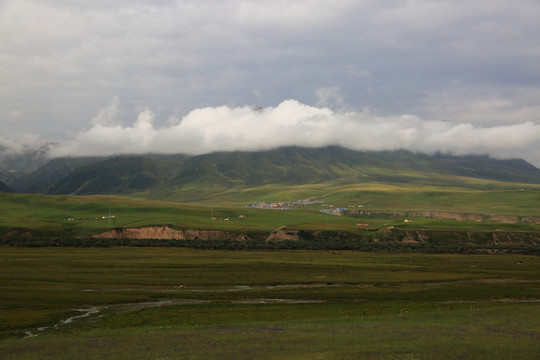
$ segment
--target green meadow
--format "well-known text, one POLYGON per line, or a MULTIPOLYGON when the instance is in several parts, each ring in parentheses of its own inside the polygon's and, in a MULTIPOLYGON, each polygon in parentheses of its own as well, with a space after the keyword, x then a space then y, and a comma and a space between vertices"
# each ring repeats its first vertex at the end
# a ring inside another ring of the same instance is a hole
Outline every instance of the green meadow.
POLYGON ((540 262, 537 257, 518 255, 458 255, 370 253, 351 251, 218 251, 171 248, 5 248, 0 248, 0 319, 0 359, 81 358, 102 359, 530 359, 540 356, 540 262))
POLYGON ((342 230, 353 233, 361 233, 356 224, 360 222, 369 223, 371 228, 386 226, 399 226, 405 229, 409 228, 475 230, 539 231, 540 226, 524 222, 510 223, 500 223, 427 219, 415 219, 414 223, 404 224, 402 218, 388 219, 369 217, 341 217, 322 214, 320 204, 302 206, 286 210, 246 209, 247 204, 262 201, 295 201, 301 199, 314 199, 324 201, 326 205, 364 210, 449 212, 466 214, 514 216, 519 218, 540 216, 540 187, 531 184, 524 188, 518 184, 484 181, 478 184, 471 179, 467 186, 455 187, 440 187, 410 184, 404 185, 373 183, 342 185, 335 182, 297 186, 265 186, 235 189, 203 197, 199 200, 190 202, 153 199, 140 196, 124 196, 102 195, 81 196, 61 195, 56 196, 0 193, 0 236, 16 229, 18 233, 28 232, 36 236, 86 236, 118 227, 135 227, 167 225, 177 229, 214 229, 238 232, 260 232, 267 233, 283 225, 293 229, 316 230, 342 230), (214 221, 212 217, 223 219, 228 217, 229 221, 214 221), (490 191, 483 188, 489 186, 498 188, 490 191), (110 213, 114 219, 105 219, 110 213))

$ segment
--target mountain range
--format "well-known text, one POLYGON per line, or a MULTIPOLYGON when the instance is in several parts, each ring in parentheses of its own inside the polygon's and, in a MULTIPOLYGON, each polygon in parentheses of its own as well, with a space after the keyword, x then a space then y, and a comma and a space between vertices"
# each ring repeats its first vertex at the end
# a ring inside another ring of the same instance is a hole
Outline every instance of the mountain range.
POLYGON ((321 183, 332 181, 346 184, 372 182, 433 184, 452 185, 461 177, 534 184, 540 184, 540 169, 521 159, 500 160, 485 156, 457 156, 446 154, 427 155, 403 150, 395 151, 368 152, 356 151, 334 146, 322 148, 286 147, 273 150, 252 152, 220 152, 195 156, 179 155, 157 155, 101 157, 59 158, 51 160, 35 170, 14 180, 5 190, 0 183, 0 191, 6 191, 11 188, 18 192, 50 194, 129 194, 142 193, 163 197, 167 194, 178 194, 196 191, 208 193, 224 191, 231 188, 260 186, 273 184, 294 185, 321 183))

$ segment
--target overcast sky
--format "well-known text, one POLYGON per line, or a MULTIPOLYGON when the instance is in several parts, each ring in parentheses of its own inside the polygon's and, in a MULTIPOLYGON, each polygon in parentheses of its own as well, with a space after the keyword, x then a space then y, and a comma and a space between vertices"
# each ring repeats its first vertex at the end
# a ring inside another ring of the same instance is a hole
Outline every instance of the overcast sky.
POLYGON ((521 157, 540 167, 540 0, 312 0, 296 1, 202 0, 198 1, 140 0, 38 0, 34 1, 0 0, 0 144, 4 152, 22 150, 48 141, 58 143, 51 151, 52 156, 158 152, 202 153, 219 150, 252 150, 287 145, 323 146, 333 144, 364 150, 407 148, 416 151, 488 154, 498 157, 521 157))

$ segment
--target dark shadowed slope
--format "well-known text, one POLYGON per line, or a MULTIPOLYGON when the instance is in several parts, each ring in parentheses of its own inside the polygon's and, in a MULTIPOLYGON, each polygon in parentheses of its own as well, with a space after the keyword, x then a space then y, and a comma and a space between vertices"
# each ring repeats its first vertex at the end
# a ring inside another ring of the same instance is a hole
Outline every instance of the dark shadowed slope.
POLYGON ((0 181, 0 192, 14 192, 14 190, 4 183, 0 181))
POLYGON ((50 194, 89 194, 112 193, 129 193, 134 191, 148 188, 155 185, 163 179, 168 177, 166 170, 161 162, 141 157, 117 157, 109 159, 78 168, 52 186, 48 192, 50 194))
POLYGON ((75 158, 67 157, 65 158, 58 158, 50 161, 33 172, 23 176, 14 183, 14 185, 17 191, 25 193, 46 193, 49 189, 53 185, 64 177, 67 176, 79 167, 87 165, 96 162, 104 160, 104 157, 79 157, 75 158))

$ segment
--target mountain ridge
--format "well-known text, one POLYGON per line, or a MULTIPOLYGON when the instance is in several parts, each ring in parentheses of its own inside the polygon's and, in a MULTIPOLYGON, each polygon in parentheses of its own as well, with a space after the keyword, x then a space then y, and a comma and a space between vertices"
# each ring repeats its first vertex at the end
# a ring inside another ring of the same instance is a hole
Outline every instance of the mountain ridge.
POLYGON ((440 182, 451 184, 445 177, 463 177, 529 184, 540 184, 540 169, 521 159, 498 160, 484 155, 472 155, 460 156, 438 153, 431 155, 402 150, 390 151, 357 151, 335 146, 322 148, 284 147, 272 150, 247 152, 243 151, 221 152, 193 156, 181 155, 129 155, 104 158, 62 158, 53 160, 15 182, 12 186, 15 190, 22 192, 52 194, 133 194, 143 192, 147 194, 198 191, 209 193, 218 192, 237 187, 247 187, 273 184, 296 185, 320 183, 337 180, 346 183, 376 182, 433 184, 440 182))

